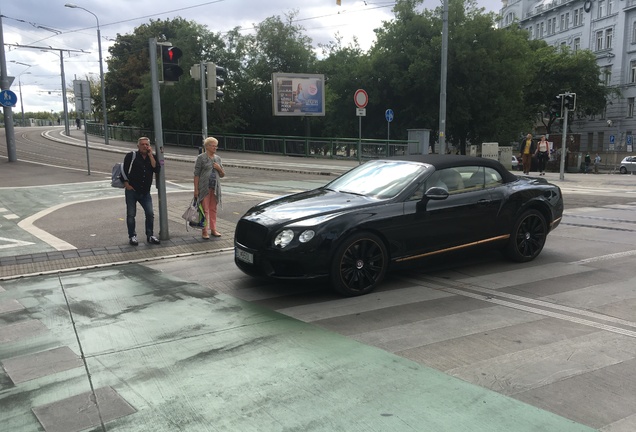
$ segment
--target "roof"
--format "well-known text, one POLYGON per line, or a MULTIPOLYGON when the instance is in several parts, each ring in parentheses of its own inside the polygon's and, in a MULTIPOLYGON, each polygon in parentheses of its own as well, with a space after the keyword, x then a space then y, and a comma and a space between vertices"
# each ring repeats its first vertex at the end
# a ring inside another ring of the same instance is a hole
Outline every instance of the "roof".
POLYGON ((456 155, 424 154, 422 155, 408 155, 392 157, 391 160, 400 160, 430 164, 437 170, 443 169, 456 166, 467 166, 476 165, 489 167, 498 171, 506 183, 514 181, 518 178, 503 167, 501 163, 493 159, 462 155, 456 155))

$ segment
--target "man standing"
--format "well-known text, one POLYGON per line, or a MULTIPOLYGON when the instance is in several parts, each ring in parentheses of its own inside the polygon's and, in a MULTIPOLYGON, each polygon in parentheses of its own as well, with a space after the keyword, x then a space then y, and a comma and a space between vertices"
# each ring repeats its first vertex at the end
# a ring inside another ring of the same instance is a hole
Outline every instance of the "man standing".
POLYGON ((584 173, 587 174, 589 171, 591 162, 591 158, 588 151, 587 151, 584 159, 585 171, 584 173))
POLYGON ((535 145, 532 139, 532 134, 528 133, 525 139, 521 140, 519 151, 521 155, 523 170, 524 174, 528 175, 531 168, 532 156, 535 152, 535 145))
POLYGON ((599 154, 597 152, 594 161, 594 173, 597 174, 599 173, 599 167, 601 160, 601 158, 599 154))
POLYGON ((126 155, 124 159, 124 167, 123 172, 129 173, 128 180, 124 180, 126 207, 126 220, 129 239, 129 243, 134 246, 138 245, 137 235, 135 229, 136 205, 138 202, 142 207, 145 214, 145 232, 148 244, 160 244, 160 240, 154 236, 154 217, 152 200, 150 191, 154 174, 160 172, 160 166, 152 152, 149 138, 145 137, 138 138, 138 150, 134 156, 132 151, 126 155))

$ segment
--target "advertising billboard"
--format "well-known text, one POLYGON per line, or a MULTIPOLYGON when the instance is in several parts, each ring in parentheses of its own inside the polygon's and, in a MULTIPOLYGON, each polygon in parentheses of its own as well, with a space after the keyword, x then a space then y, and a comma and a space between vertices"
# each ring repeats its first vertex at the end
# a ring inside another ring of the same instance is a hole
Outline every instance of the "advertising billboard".
POLYGON ((274 73, 272 76, 273 112, 275 116, 325 116, 324 74, 310 74, 274 73))

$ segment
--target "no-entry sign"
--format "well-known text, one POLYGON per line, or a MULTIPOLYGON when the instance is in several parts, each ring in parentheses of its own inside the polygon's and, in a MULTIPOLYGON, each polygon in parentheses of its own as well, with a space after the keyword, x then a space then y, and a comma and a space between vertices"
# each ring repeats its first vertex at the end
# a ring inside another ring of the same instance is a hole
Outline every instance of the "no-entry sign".
POLYGON ((365 90, 361 89, 357 89, 354 95, 354 101, 357 107, 360 108, 365 108, 368 102, 368 95, 365 90))

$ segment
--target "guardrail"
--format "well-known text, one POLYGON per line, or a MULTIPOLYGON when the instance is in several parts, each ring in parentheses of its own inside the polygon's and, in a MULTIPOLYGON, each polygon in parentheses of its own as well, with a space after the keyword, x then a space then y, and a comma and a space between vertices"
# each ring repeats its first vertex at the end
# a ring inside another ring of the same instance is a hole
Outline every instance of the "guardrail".
MULTIPOLYGON (((214 134, 219 141, 219 150, 238 152, 325 158, 357 159, 358 145, 360 143, 362 158, 378 158, 408 154, 410 144, 416 148, 418 141, 396 140, 384 140, 344 138, 329 138, 263 135, 214 134)), ((163 140, 165 145, 193 148, 200 148, 202 139, 201 134, 192 132, 165 130, 163 134, 163 140)), ((148 136, 154 143, 154 131, 146 128, 119 126, 109 126, 109 138, 116 140, 134 142, 141 136, 148 136)), ((87 131, 90 135, 103 136, 104 132, 103 124, 95 123, 86 123, 87 131)))

